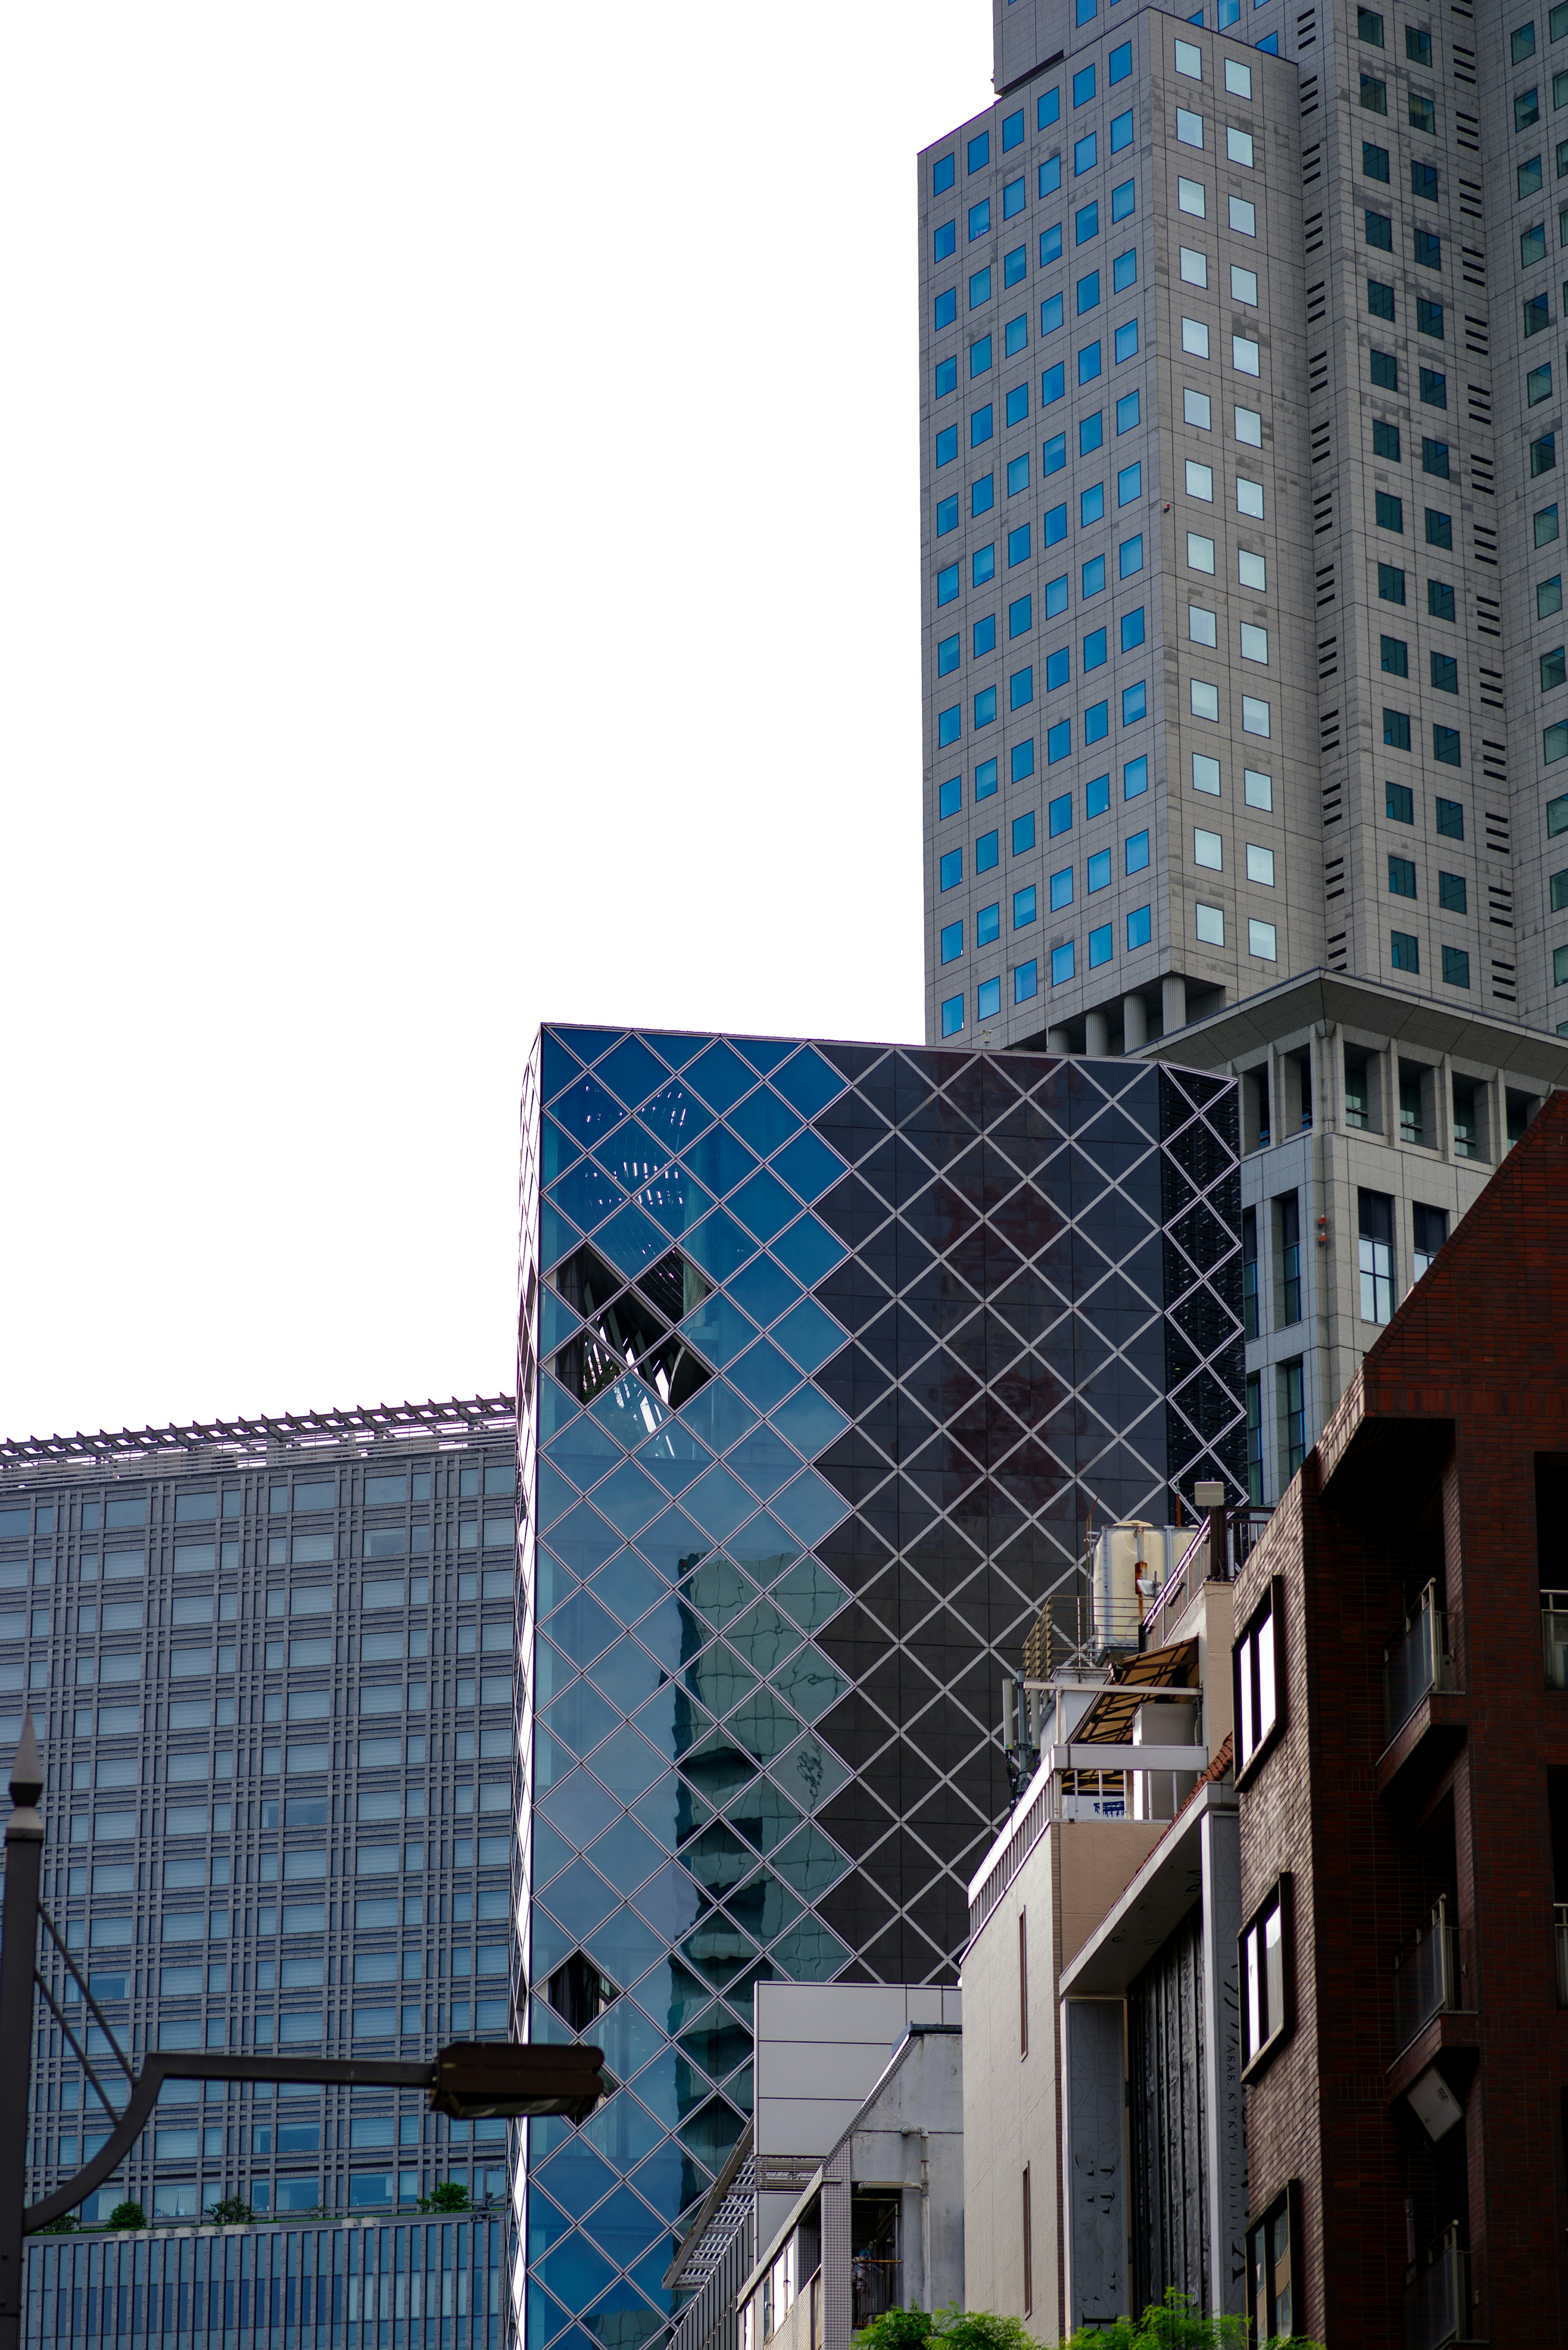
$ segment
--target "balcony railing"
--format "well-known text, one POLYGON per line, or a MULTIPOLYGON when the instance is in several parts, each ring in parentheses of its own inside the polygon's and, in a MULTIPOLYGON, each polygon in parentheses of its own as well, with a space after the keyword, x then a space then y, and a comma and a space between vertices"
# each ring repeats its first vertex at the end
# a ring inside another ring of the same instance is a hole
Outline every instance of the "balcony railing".
POLYGON ((1455 1938, 1446 1896, 1440 1898, 1425 1921, 1395 1959, 1396 2051, 1404 2049, 1435 2015, 1460 2006, 1460 1978, 1455 1938))
POLYGON ((1557 1903, 1555 1907, 1555 1947, 1557 1993, 1560 2008, 1568 2009, 1568 1904, 1557 1903))
POLYGON ((857 2331, 890 2309, 899 2306, 899 2278, 900 2263, 898 2260, 856 2254, 851 2262, 853 2326, 857 2331))
POLYGON ((1406 2350, 1440 2350, 1461 2338, 1469 2314, 1469 2255, 1459 2246, 1457 2222, 1408 2284, 1406 2294, 1406 2350))
POLYGON ((1384 1673, 1386 1736, 1391 1741, 1429 1692, 1451 1687, 1445 1614, 1438 1606, 1436 1583, 1427 1586, 1402 1632, 1385 1650, 1384 1673))
POLYGON ((1546 1686, 1555 1689, 1568 1689, 1568 1590, 1544 1589, 1541 1592, 1543 1657, 1546 1686))

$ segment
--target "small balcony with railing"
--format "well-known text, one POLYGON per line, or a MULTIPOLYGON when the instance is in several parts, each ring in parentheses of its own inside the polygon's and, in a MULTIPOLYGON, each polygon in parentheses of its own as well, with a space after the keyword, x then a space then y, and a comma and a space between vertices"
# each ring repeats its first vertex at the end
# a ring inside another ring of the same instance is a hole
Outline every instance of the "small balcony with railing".
POLYGON ((1465 1974, 1451 1902, 1447 1895, 1441 1897, 1394 1958, 1395 2036, 1396 2055, 1406 2050, 1437 2016, 1465 2012, 1465 1974))
POLYGON ((1549 1689, 1568 1690, 1568 1589, 1542 1587, 1541 1594, 1542 1646, 1545 1682, 1549 1689))
POLYGON ((1459 2228, 1457 2220, 1447 2230, 1438 2243, 1409 2274, 1405 2295, 1405 2350, 1444 2350, 1444 2346, 1465 2339, 1469 2309, 1469 2255, 1459 2243, 1459 2228))
POLYGON ((1385 1737, 1391 1743, 1429 1694, 1453 1690, 1453 1673, 1449 1651, 1447 1615, 1438 1603, 1438 1585, 1428 1584, 1407 1616, 1402 1630, 1386 1648, 1384 1657, 1385 1737))

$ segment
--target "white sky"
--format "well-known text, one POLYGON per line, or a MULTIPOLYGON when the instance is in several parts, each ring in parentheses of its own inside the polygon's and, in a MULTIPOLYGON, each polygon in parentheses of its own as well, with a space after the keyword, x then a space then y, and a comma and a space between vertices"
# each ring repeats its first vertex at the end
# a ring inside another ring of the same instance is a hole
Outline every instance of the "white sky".
POLYGON ((0 31, 0 788, 3 797, 0 1436, 492 1390, 512 1384, 517 1081, 540 1018, 912 1039, 921 1033, 914 151, 990 99, 985 0, 802 0, 784 9, 304 5, 84 4, 8 13, 0 31))

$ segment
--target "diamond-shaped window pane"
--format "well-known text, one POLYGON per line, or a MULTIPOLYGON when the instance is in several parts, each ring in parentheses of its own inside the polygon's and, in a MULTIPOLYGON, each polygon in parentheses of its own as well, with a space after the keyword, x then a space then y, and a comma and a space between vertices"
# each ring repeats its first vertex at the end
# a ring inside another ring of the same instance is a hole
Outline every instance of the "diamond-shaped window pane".
POLYGON ((618 1897, 587 1864, 579 1861, 548 1888, 548 1898, 537 1897, 572 1938, 581 1940, 607 1918, 617 1904, 618 1897))
POLYGON ((686 1079, 721 1116, 756 1083, 755 1074, 722 1039, 716 1041, 687 1067, 686 1079))
POLYGON ((684 1409, 685 1423, 716 1451, 722 1452, 755 1424, 756 1413, 724 1381, 715 1379, 684 1409))
POLYGON ((681 1337, 708 1359, 722 1368, 756 1336, 755 1326, 722 1293, 714 1293, 681 1326, 681 1337))
POLYGON ((619 1625, 587 1591, 580 1587, 547 1621, 550 1641, 580 1668, 611 1646, 619 1634, 619 1625))
POLYGON ((754 1854, 730 1828, 716 1821, 683 1850, 680 1860, 708 1893, 720 1897, 740 1883, 754 1865, 754 1854))
POLYGON ((671 1154, 635 1119, 626 1121, 598 1148, 598 1162, 612 1175, 623 1190, 630 1193, 648 1182, 663 1168, 671 1154))
POLYGON ((801 1297, 801 1289, 768 1255, 760 1254, 728 1284, 730 1295, 762 1326, 774 1321, 801 1297))
POLYGON ((594 1491, 594 1504, 629 1539, 664 1505, 668 1497, 660 1487, 632 1461, 623 1461, 619 1468, 594 1491))
POLYGON ((571 1337, 580 1326, 577 1315, 547 1286, 541 1295, 539 1315, 539 1347, 545 1355, 552 1354, 571 1337))
POLYGON ((685 1669, 683 1679, 686 1685, 711 1712, 722 1713, 738 1702, 755 1685, 756 1676, 723 1643, 714 1643, 685 1669))
POLYGON ((800 1116, 764 1087, 749 1097, 731 1115, 729 1123, 760 1158, 769 1158, 800 1130, 800 1116))
POLYGON ((537 2274, 573 2309, 580 2309, 604 2290, 614 2277, 614 2267, 578 2233, 566 2239, 539 2263, 537 2274))
POLYGON ((805 1046, 772 1076, 771 1082, 777 1090, 805 1117, 815 1117, 826 1105, 845 1089, 845 1081, 809 1046, 805 1046))
POLYGON ((843 1329, 814 1299, 805 1298, 775 1326, 772 1334, 775 1342, 804 1372, 812 1373, 848 1342, 843 1329))
POLYGON ((593 1770, 624 1804, 632 1804, 665 1773, 667 1765, 631 1725, 625 1725, 593 1754, 593 1770))
POLYGON ((537 1804, 537 1809, 579 1848, 585 1847, 612 1824, 620 1807, 589 1773, 580 1767, 574 1770, 537 1804))
POLYGON ((546 1184, 553 1181, 579 1156, 579 1146, 548 1118, 542 1118, 539 1169, 541 1178, 546 1184))
POLYGON ((636 1194, 636 1203, 672 1238, 679 1238, 695 1225, 712 1204, 711 1195, 679 1165, 671 1167, 636 1194))
POLYGON ((682 1582, 680 1588, 685 1602, 716 1630, 752 1603, 757 1596, 753 1586, 729 1559, 721 1555, 705 1558, 682 1582))
POLYGON ((673 1423, 660 1431, 638 1457, 640 1463, 672 1497, 680 1492, 711 1462, 711 1455, 680 1423, 673 1423))
POLYGON ((846 1694, 852 1684, 816 1649, 807 1647, 772 1676, 773 1684, 808 1721, 815 1719, 846 1694))
POLYGON ((795 1624, 781 1613, 771 1601, 764 1598, 727 1625, 724 1638, 760 1674, 770 1674, 800 1645, 802 1635, 795 1624))
POLYGON ((796 1201, 768 1169, 762 1169, 731 1196, 730 1205, 736 1217, 763 1242, 767 1242, 797 1214, 796 1201))
POLYGON ((813 1900, 836 1882, 850 1866, 847 1857, 815 1825, 809 1825, 775 1853, 771 1866, 800 1896, 813 1900))
POLYGON ((671 1509, 641 1533, 638 1545, 643 1555, 671 1582, 695 1565, 713 1545, 711 1541, 684 1512, 671 1509))
POLYGON ((726 1541, 735 1529, 755 1511, 753 1497, 729 1471, 717 1464, 683 1497, 683 1506, 719 1542, 726 1541))
POLYGON ((837 1756, 814 1734, 808 1733, 798 1744, 774 1761, 770 1766, 774 1776, 787 1792, 808 1809, 818 1807, 847 1783, 850 1773, 837 1756))
POLYGON ((656 1660, 631 1636, 625 1636, 592 1667, 591 1679, 601 1692, 624 1712, 631 1712, 662 1686, 667 1677, 656 1660))
POLYGON ((850 1950, 817 1919, 808 1915, 793 1927, 774 1946, 771 1954, 779 1970, 786 1979, 800 1981, 827 1981, 849 1961, 850 1950))
POLYGON ((614 1615, 620 1625, 630 1626, 641 1619, 656 1603, 671 1601, 669 1586, 632 1551, 626 1550, 601 1571, 589 1587, 596 1598, 614 1615))
POLYGON ((808 1555, 798 1560, 787 1575, 772 1588, 772 1598, 806 1632, 814 1631, 846 1604, 850 1594, 815 1558, 808 1555))
POLYGON ((693 2063, 699 2064, 715 2079, 722 2079, 752 2056, 753 2036, 725 2008, 715 2006, 709 2009, 698 2023, 680 2035, 680 2044, 693 2063))
MULTIPOLYGON (((623 1890, 634 1889, 645 1881, 666 1859, 661 1846, 628 1814, 623 1814, 618 1823, 592 1847, 589 1856, 596 1867, 612 1883, 623 1890)), ((619 2060, 609 2053, 606 2033, 596 2024, 594 2036, 607 2046, 607 2055, 614 2070, 623 2077, 634 2067, 624 2053, 619 2060)))
POLYGON ((682 1246, 714 1280, 725 1281, 754 1253, 755 1243, 724 1211, 720 1210, 685 1235, 682 1246))
MULTIPOLYGON (((663 2135, 660 2124, 628 2092, 623 2090, 600 2106, 582 2135, 599 2148, 623 2172, 659 2144, 663 2135)), ((648 1929, 637 1919, 637 1931, 644 1934, 648 1929)))
POLYGON ((724 1802, 755 1777, 755 1761, 723 1732, 717 1732, 691 1750, 682 1762, 682 1772, 703 1794, 715 1803, 724 1802))
POLYGON ((846 1172, 846 1163, 812 1131, 803 1132, 772 1160, 774 1171, 809 1203, 818 1198, 846 1172))
POLYGON ((773 1414, 773 1424, 801 1451, 809 1457, 822 1453, 849 1425, 848 1418, 815 1386, 804 1386, 773 1414))
POLYGON ((791 1485, 771 1498, 774 1513, 798 1536, 803 1545, 815 1544, 846 1514, 847 1506, 839 1494, 814 1470, 807 1470, 791 1485))
POLYGON ((620 1105, 609 1092, 592 1076, 585 1074, 553 1103, 553 1114, 560 1125, 585 1147, 588 1147, 618 1125, 624 1114, 620 1105))
POLYGON ((593 1418, 609 1430, 625 1449, 634 1449, 667 1422, 670 1415, 656 1393, 636 1376, 628 1376, 614 1383, 597 1397, 592 1408, 593 1418))
POLYGON ((768 1871, 760 1872, 727 1899, 726 1908, 741 1926, 763 1944, 771 1941, 800 1915, 801 1904, 793 1893, 768 1871))
POLYGON ((683 1161, 713 1192, 722 1195, 742 1180, 756 1166, 756 1157, 723 1126, 716 1126, 682 1153, 683 1161))
POLYGON ((539 1211, 540 1263, 543 1267, 548 1268, 567 1253, 582 1239, 579 1228, 546 1201, 539 1211))
MULTIPOLYGON (((586 2225, 595 2242, 621 2266, 630 2266, 663 2232, 663 2222, 637 2197, 623 2186, 592 2214, 586 2225)), ((624 2060, 618 2046, 612 2055, 612 2043, 605 2030, 608 2018, 599 2020, 594 2026, 594 2039, 606 2047, 607 2060, 620 2078, 627 2079, 639 2068, 624 2060)))
POLYGON ((587 1485, 623 1457, 621 1448, 590 1418, 578 1417, 564 1434, 554 1439, 545 1451, 550 1461, 580 1487, 587 1485))
POLYGON ((640 1291, 669 1321, 677 1322, 698 1307, 711 1293, 711 1284, 701 1271, 675 1250, 668 1250, 639 1277, 638 1285, 640 1291))
POLYGON ((676 1079, 664 1087, 657 1096, 643 1102, 639 1112, 641 1122, 674 1152, 686 1148, 711 1121, 711 1113, 687 1087, 676 1079))
POLYGON ((603 1171, 592 1159, 584 1159, 557 1182, 551 1195, 558 1205, 580 1225, 592 1226, 614 1211, 624 1196, 609 1176, 603 1171))
POLYGON ((754 1430, 726 1456, 726 1465, 741 1476, 760 1499, 766 1500, 799 1471, 799 1458, 765 1425, 754 1430))
POLYGON ((551 1546, 568 1567, 580 1576, 587 1576, 620 1547, 619 1538, 597 1513, 586 1503, 581 1503, 552 1529, 551 1546))
POLYGON ((743 2117, 723 2100, 716 2096, 681 2128, 680 2137, 698 2158, 714 2170, 720 2168, 744 2128, 743 2117))
POLYGON ((626 1275, 633 1277, 665 1255, 668 1244, 666 1233, 637 1207, 628 1203, 596 1232, 596 1243, 626 1275))
POLYGON ((763 1763, 781 1752, 798 1734, 799 1723, 768 1688, 758 1689, 726 1723, 725 1728, 740 1744, 763 1763))
POLYGON ((733 1827, 758 1850, 766 1854, 784 1843, 803 1825, 800 1810, 767 1778, 757 1778, 747 1792, 736 1797, 728 1807, 726 1815, 733 1827))
POLYGON ((657 1091, 670 1075, 664 1066, 637 1035, 628 1035, 596 1065, 595 1075, 600 1081, 610 1086, 628 1107, 632 1107, 657 1091))
POLYGON ((789 1058, 795 1048, 794 1040, 740 1036, 732 1040, 735 1048, 752 1067, 766 1076, 784 1061, 789 1058))
POLYGON ((680 1945, 681 1954, 695 1970, 714 1988, 719 1990, 755 1957, 755 1945, 720 1913, 694 1930, 680 1945))
POLYGON ((764 1338, 728 1368, 732 1383, 761 1410, 768 1411, 798 1382, 800 1374, 771 1341, 764 1338))
POLYGON ((750 1522, 738 1534, 731 1537, 728 1545, 735 1560, 761 1585, 772 1584, 795 1560, 801 1545, 770 1513, 764 1512, 750 1522))

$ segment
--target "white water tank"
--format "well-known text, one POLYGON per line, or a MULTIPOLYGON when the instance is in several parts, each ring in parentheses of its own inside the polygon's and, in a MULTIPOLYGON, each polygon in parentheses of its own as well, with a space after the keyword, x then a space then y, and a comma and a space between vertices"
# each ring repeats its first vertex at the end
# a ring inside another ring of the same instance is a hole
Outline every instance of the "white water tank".
POLYGON ((1141 1621, 1148 1600, 1159 1587, 1165 1574, 1165 1544, 1162 1531, 1145 1521, 1127 1521, 1106 1527, 1095 1542, 1092 1574, 1095 1644, 1098 1652, 1137 1650, 1141 1621))

